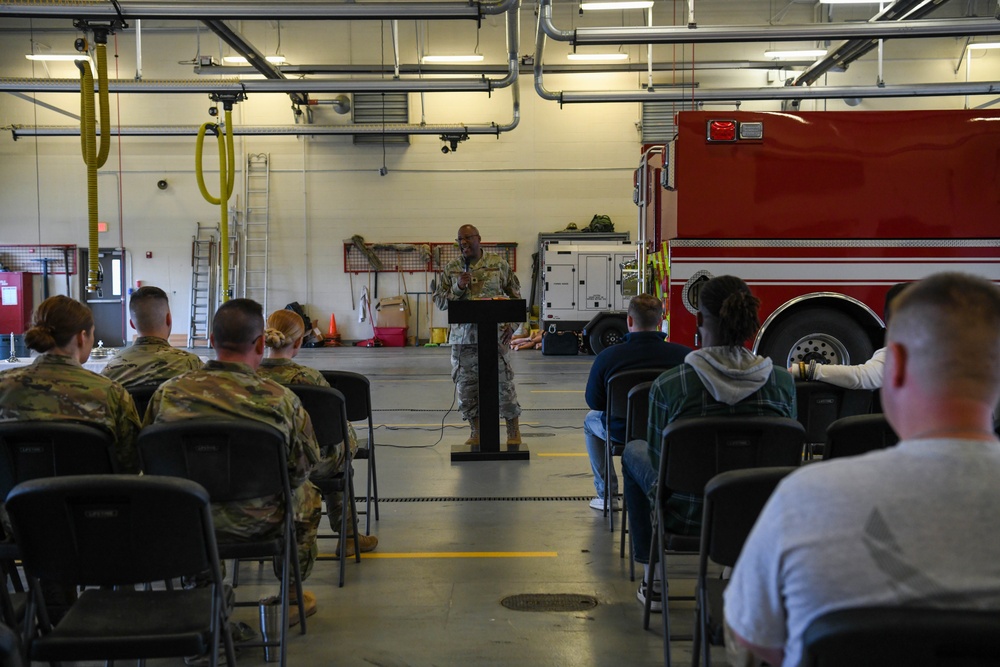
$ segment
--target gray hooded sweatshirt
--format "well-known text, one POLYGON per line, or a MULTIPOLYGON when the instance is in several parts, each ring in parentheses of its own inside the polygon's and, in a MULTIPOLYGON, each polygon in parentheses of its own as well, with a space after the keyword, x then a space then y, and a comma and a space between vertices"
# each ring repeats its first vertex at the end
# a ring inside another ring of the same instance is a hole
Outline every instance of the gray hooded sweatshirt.
POLYGON ((685 357, 685 362, 691 366, 714 399, 728 405, 735 405, 761 388, 767 381, 772 371, 772 362, 770 358, 756 355, 743 347, 714 346, 694 350, 685 357))

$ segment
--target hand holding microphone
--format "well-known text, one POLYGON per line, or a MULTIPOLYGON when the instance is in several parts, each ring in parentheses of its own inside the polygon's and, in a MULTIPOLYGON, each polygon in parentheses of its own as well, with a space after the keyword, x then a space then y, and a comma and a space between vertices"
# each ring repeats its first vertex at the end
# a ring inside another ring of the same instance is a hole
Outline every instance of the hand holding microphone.
POLYGON ((464 258, 464 272, 459 275, 458 286, 462 289, 467 289, 472 281, 472 276, 470 272, 470 262, 469 258, 464 258))

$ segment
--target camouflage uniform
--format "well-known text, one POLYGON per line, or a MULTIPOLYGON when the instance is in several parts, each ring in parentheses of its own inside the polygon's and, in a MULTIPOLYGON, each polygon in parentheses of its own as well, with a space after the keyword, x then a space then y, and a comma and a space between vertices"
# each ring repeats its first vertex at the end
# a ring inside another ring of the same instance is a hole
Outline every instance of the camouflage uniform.
POLYGON ((188 371, 202 368, 203 364, 198 356, 185 350, 171 346, 167 340, 152 336, 140 336, 128 347, 119 354, 111 359, 101 374, 112 379, 129 388, 145 384, 161 383, 165 380, 188 371))
MULTIPOLYGON (((290 359, 280 358, 268 358, 263 360, 257 371, 258 375, 272 380, 284 386, 297 385, 307 385, 331 387, 320 371, 297 363, 290 359)), ((333 455, 323 456, 309 477, 314 480, 322 480, 336 475, 344 465, 342 446, 333 455)), ((339 519, 342 504, 340 495, 334 497, 325 497, 332 530, 338 533, 340 528, 339 519), (335 522, 334 517, 338 517, 335 522)), ((353 458, 358 446, 356 432, 352 424, 348 423, 348 444, 353 458)))
MULTIPOLYGON (((144 424, 172 422, 201 418, 252 419, 276 428, 286 437, 290 484, 293 490, 294 517, 299 560, 303 578, 310 573, 317 554, 316 535, 321 513, 321 499, 315 487, 307 478, 320 458, 317 443, 309 418, 297 397, 278 383, 259 377, 247 364, 213 361, 206 362, 202 370, 192 371, 165 381, 151 398, 144 424)), ((213 505, 213 517, 217 534, 233 539, 254 539, 272 535, 279 531, 285 512, 279 497, 269 496, 246 501, 213 505)))
MULTIPOLYGON (((450 261, 439 278, 434 298, 440 310, 447 310, 449 300, 485 299, 504 296, 514 299, 521 299, 518 279, 505 260, 495 253, 483 252, 482 258, 470 265, 472 283, 464 290, 458 287, 459 276, 465 271, 465 259, 461 257, 450 261)), ((468 422, 479 417, 479 408, 477 324, 451 324, 449 343, 452 347, 452 378, 457 387, 459 409, 468 422)), ((516 396, 506 342, 513 329, 510 323, 500 323, 498 327, 498 338, 499 412, 505 420, 517 418, 521 411, 516 396)))

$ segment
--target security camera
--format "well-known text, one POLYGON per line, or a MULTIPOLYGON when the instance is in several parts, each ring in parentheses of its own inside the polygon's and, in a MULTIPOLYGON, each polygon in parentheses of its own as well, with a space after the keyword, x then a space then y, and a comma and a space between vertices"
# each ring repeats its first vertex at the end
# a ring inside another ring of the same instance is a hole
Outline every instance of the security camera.
POLYGON ((441 151, 442 153, 447 155, 450 151, 447 145, 441 147, 441 151))
POLYGON ((209 115, 214 117, 218 116, 219 112, 218 107, 214 106, 208 109, 208 111, 209 115))
POLYGON ((161 190, 166 190, 168 186, 168 184, 167 180, 163 179, 162 179, 157 182, 157 187, 161 190))

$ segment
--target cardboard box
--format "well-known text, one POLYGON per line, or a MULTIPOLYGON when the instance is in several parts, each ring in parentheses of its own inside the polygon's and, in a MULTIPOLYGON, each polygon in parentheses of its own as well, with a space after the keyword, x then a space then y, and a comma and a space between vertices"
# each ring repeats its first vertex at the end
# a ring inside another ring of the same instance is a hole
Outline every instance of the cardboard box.
POLYGON ((403 328, 404 330, 408 328, 408 317, 409 309, 405 296, 393 296, 381 298, 376 308, 376 327, 393 328, 403 328))

